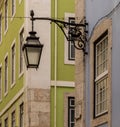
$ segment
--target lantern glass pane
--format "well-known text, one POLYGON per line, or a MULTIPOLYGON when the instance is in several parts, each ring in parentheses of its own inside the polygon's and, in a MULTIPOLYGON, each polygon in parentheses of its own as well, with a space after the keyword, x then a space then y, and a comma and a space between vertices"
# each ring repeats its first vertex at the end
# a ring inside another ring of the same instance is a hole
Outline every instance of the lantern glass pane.
POLYGON ((39 47, 27 47, 28 63, 30 63, 28 64, 35 66, 39 64, 40 56, 41 52, 41 48, 39 47))

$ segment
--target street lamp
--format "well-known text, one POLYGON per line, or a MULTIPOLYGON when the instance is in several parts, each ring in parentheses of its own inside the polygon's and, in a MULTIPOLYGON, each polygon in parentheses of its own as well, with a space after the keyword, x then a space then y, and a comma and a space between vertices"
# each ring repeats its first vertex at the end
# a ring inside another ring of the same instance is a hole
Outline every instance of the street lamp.
POLYGON ((36 32, 34 30, 34 21, 37 20, 47 20, 53 23, 57 24, 57 25, 61 30, 68 41, 72 41, 74 45, 75 48, 79 50, 83 50, 84 53, 86 53, 86 35, 87 31, 86 30, 86 26, 88 25, 85 21, 84 19, 83 23, 78 24, 74 23, 67 22, 55 19, 43 17, 34 17, 34 11, 32 10, 31 9, 30 13, 32 24, 32 31, 29 32, 30 35, 26 38, 26 42, 23 46, 23 50, 26 63, 27 68, 35 68, 37 69, 39 65, 42 52, 43 46, 44 45, 40 43, 39 38, 40 37, 36 37, 36 32), (65 27, 66 29, 70 26, 71 26, 69 30, 67 34, 64 29, 65 27), (70 36, 72 37, 69 37, 70 36))

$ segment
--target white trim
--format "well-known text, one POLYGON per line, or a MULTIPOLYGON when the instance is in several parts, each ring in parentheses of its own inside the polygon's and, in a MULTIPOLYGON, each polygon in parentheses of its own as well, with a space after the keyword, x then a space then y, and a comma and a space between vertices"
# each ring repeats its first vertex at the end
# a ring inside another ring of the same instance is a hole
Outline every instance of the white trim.
MULTIPOLYGON (((8 18, 7 19, 7 27, 6 25, 7 28, 5 30, 5 17, 4 20, 4 35, 7 33, 8 29, 8 18)), ((5 2, 7 1, 7 18, 8 16, 8 15, 9 11, 8 13, 9 8, 8 10, 9 4, 8 6, 8 1, 9 0, 5 0, 4 5, 4 9, 5 7, 5 2)), ((4 10, 4 17, 5 15, 5 8, 4 10)))
POLYGON ((108 74, 108 70, 106 70, 106 71, 102 73, 98 76, 96 77, 95 82, 102 78, 106 75, 108 74))
MULTIPOLYGON (((70 64, 74 65, 75 64, 75 60, 69 60, 68 57, 68 42, 65 36, 64 41, 64 64, 70 64)), ((65 17, 64 15, 65 19, 65 21, 68 22, 68 18, 71 17, 75 17, 75 14, 73 13, 65 13, 65 17)), ((69 32, 67 31, 69 30, 65 30, 65 33, 69 32)))
MULTIPOLYGON (((12 48, 14 44, 15 48, 15 56, 14 63, 15 61, 14 66, 14 80, 12 84, 12 77, 10 77, 11 81, 11 89, 15 84, 16 75, 15 77, 16 73, 15 75, 16 71, 16 39, 14 39, 13 43, 12 41, 11 50, 11 55, 10 53, 11 57, 10 61, 11 65, 11 72, 12 74, 12 48)), ((11 76, 12 76, 13 75, 11 75, 11 76)))
POLYGON ((6 106, 0 113, 0 116, 2 116, 10 107, 20 96, 24 93, 24 86, 19 92, 19 93, 15 95, 12 99, 6 106))
POLYGON ((95 117, 97 117, 103 114, 108 112, 108 108, 107 110, 102 111, 104 112, 96 113, 95 111, 95 117))
MULTIPOLYGON (((6 54, 4 58, 4 96, 6 96, 8 94, 8 65, 7 65, 7 91, 5 92, 5 60, 7 58, 7 60, 8 60, 8 52, 6 54)), ((7 62, 8 62, 8 61, 7 62)), ((7 63, 8 64, 8 63, 7 63)))
MULTIPOLYGON (((18 64, 19 62, 19 70, 18 68, 19 74, 19 79, 24 73, 23 74, 24 66, 24 57, 23 60, 23 69, 21 73, 20 70, 20 33, 24 30, 23 35, 24 36, 25 29, 24 29, 24 25, 22 25, 19 31, 19 36, 18 34, 19 38, 18 36, 19 40, 18 47, 19 47, 18 51, 19 57, 18 61, 19 60, 18 64)), ((23 42, 24 44, 24 41, 23 42)))
MULTIPOLYGON (((15 15, 16 11, 16 0, 14 0, 14 13, 12 15, 12 4, 11 5, 11 21, 12 21, 15 15)), ((12 3, 12 0, 11 2, 12 3)))
POLYGON ((65 81, 56 81, 56 82, 52 80, 51 82, 51 86, 55 86, 55 82, 56 84, 56 86, 69 87, 75 87, 75 82, 65 81))

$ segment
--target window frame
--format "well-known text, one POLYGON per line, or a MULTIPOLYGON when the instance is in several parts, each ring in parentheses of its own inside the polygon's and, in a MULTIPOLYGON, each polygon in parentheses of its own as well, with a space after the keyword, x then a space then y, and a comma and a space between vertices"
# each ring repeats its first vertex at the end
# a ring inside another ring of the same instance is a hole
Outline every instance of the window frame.
POLYGON ((14 40, 11 46, 11 86, 12 88, 15 84, 15 80, 16 76, 15 78, 16 66, 16 49, 15 40, 14 40), (14 55, 13 52, 13 47, 14 49, 14 55))
POLYGON ((8 54, 7 54, 4 60, 4 91, 5 97, 7 95, 8 91, 8 54), (7 63, 6 64, 6 62, 7 62, 7 63))
MULTIPOLYGON (((104 103, 103 100, 101 100, 100 99, 101 96, 103 96, 103 92, 105 91, 102 90, 103 91, 98 91, 98 88, 101 86, 97 87, 98 83, 103 82, 106 77, 108 80, 108 63, 107 66, 107 70, 106 70, 102 72, 98 75, 97 74, 97 66, 98 68, 97 64, 98 66, 97 61, 97 54, 98 56, 97 51, 97 49, 96 49, 98 45, 102 43, 102 44, 106 42, 102 42, 107 38, 107 61, 108 59, 108 30, 104 32, 94 43, 94 58, 95 56, 94 61, 94 73, 95 71, 94 76, 94 117, 98 117, 108 112, 108 107, 106 110, 102 111, 99 113, 97 113, 99 109, 97 108, 101 108, 101 105, 102 107, 104 103), (99 100, 101 101, 99 102, 98 102, 99 100), (98 97, 99 95, 99 99, 98 97)), ((107 94, 107 89, 108 88, 105 88, 106 92, 105 90, 106 93, 107 94)), ((103 55, 102 52, 100 55, 103 55)), ((108 87, 108 84, 105 85, 107 85, 106 87, 108 87)), ((106 100, 106 105, 107 104, 107 100, 106 100)), ((102 51, 103 53, 103 50, 105 50, 104 48, 102 51)), ((107 95, 106 96, 106 98, 107 99, 107 95)), ((104 98, 102 97, 102 99, 104 98)))
POLYGON ((8 127, 8 118, 7 116, 4 120, 4 127, 8 127))
POLYGON ((11 114, 11 127, 16 127, 16 116, 15 118, 16 114, 15 109, 11 114))
MULTIPOLYGON (((72 60, 75 61, 75 51, 74 42, 72 41, 68 41, 68 60, 72 60), (73 50, 74 54, 74 59, 72 56, 72 48, 74 48, 74 52, 73 50)), ((68 17, 68 21, 69 23, 73 23, 74 22, 75 24, 75 17, 68 17)), ((68 36, 70 40, 71 38, 71 36, 68 32, 68 36)), ((69 26, 69 31, 72 27, 73 26, 69 26)))
POLYGON ((4 4, 5 8, 4 12, 5 16, 4 22, 4 26, 5 34, 7 32, 8 28, 8 0, 5 0, 5 4, 4 2, 5 6, 4 4))
POLYGON ((16 12, 16 0, 11 0, 11 13, 12 17, 14 17, 16 12))
MULTIPOLYGON (((73 123, 72 119, 71 121, 71 111, 73 111, 74 109, 74 116, 73 117, 75 118, 75 97, 73 97, 69 96, 68 99, 68 127, 72 127, 71 124, 76 124, 75 123, 75 119, 73 123), (71 100, 74 100, 74 105, 71 105, 71 100)), ((73 125, 73 126, 74 126, 75 125, 73 125)))
MULTIPOLYGON (((75 58, 74 60, 69 58, 70 56, 69 55, 69 50, 70 52, 69 47, 69 43, 70 45, 71 41, 68 42, 65 36, 64 39, 64 64, 69 64, 74 65, 75 63, 75 58)), ((64 16, 65 17, 65 21, 68 22, 69 22, 69 18, 75 18, 75 14, 73 13, 68 13, 66 12, 64 16)), ((65 29, 65 33, 68 34, 69 26, 68 29, 65 29)), ((69 38, 69 35, 68 36, 69 38)))
POLYGON ((19 122, 20 127, 24 127, 24 103, 21 103, 19 107, 19 121, 20 123, 19 122))
MULTIPOLYGON (((69 108, 68 107, 69 107, 69 102, 68 102, 68 98, 74 98, 74 102, 75 102, 75 93, 74 92, 66 92, 64 93, 64 127, 69 127, 69 108)), ((75 107, 74 108, 75 109, 75 107)), ((75 115, 75 114, 74 114, 75 115)), ((75 117, 75 116, 74 117, 75 117)), ((75 119, 74 119, 75 120, 75 119)))
POLYGON ((19 37, 19 75, 21 76, 23 74, 24 64, 24 60, 23 55, 22 48, 24 41, 24 27, 22 26, 21 30, 20 28, 19 37), (22 37, 23 40, 21 42, 21 34, 23 38, 22 37))

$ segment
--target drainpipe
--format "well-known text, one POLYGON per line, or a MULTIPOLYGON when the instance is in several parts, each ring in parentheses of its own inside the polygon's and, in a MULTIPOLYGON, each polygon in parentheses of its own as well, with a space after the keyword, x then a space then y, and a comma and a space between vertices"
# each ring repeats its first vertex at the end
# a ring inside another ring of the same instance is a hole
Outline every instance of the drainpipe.
MULTIPOLYGON (((54 71, 55 69, 54 78, 55 82, 54 87, 54 127, 56 127, 56 116, 57 118, 56 113, 56 98, 57 84, 57 26, 55 23, 55 64, 54 71)), ((57 19, 57 0, 55 0, 55 19, 57 19)))

